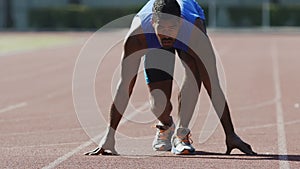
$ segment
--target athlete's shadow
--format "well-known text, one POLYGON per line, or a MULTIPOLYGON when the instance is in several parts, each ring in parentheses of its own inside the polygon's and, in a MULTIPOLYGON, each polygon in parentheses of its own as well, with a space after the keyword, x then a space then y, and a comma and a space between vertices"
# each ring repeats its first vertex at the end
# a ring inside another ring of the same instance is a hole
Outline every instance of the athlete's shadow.
MULTIPOLYGON (((196 151, 196 155, 195 158, 199 158, 218 159, 222 159, 245 160, 267 160, 286 161, 300 161, 300 155, 288 155, 270 154, 262 154, 258 153, 257 155, 251 155, 239 154, 235 154, 227 155, 223 153, 210 152, 202 151, 196 151)), ((190 156, 188 157, 192 157, 194 156, 190 156)))
POLYGON ((242 154, 233 154, 227 155, 224 153, 211 152, 203 151, 196 151, 196 154, 194 155, 175 155, 170 152, 170 156, 169 154, 147 155, 131 155, 121 154, 121 156, 136 157, 145 156, 143 157, 148 157, 171 158, 195 158, 211 159, 230 160, 246 160, 250 161, 263 160, 285 161, 294 161, 299 162, 300 160, 300 155, 289 155, 269 154, 263 154, 259 153, 256 155, 247 155, 240 153, 242 154))

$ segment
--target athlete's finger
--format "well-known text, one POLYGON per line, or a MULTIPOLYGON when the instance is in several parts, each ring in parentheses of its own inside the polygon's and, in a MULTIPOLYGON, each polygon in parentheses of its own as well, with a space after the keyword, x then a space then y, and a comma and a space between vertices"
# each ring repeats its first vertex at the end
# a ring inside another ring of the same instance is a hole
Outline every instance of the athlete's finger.
POLYGON ((104 153, 105 152, 103 148, 101 148, 97 147, 97 148, 91 151, 84 153, 84 155, 99 155, 104 153))

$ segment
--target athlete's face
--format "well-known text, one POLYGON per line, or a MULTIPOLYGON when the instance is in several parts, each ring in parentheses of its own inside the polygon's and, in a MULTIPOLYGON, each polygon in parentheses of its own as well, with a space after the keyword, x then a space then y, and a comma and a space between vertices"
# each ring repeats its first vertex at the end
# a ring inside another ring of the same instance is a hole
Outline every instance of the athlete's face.
POLYGON ((154 29, 160 43, 163 48, 169 48, 173 47, 173 45, 176 39, 175 39, 178 33, 180 26, 180 21, 179 21, 175 19, 167 19, 163 20, 158 20, 152 23, 154 29))

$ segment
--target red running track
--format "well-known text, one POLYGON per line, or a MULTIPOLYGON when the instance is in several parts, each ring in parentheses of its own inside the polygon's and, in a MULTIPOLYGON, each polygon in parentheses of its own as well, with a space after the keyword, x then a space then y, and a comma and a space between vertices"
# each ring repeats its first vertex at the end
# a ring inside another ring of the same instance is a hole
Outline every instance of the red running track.
MULTIPOLYGON (((155 129, 150 126, 155 122, 152 115, 146 112, 147 106, 140 108, 140 112, 126 112, 126 117, 132 121, 124 121, 117 136, 117 149, 122 156, 84 156, 83 153, 94 148, 97 144, 92 141, 86 132, 82 129, 74 109, 72 94, 72 77, 77 57, 85 42, 92 33, 68 33, 67 36, 84 38, 66 45, 8 54, 1 54, 0 59, 0 94, 0 168, 147 168, 267 168, 300 168, 300 132, 300 93, 300 61, 299 52, 300 34, 283 32, 272 33, 250 32, 211 32, 210 36, 221 59, 226 81, 226 92, 232 111, 232 116, 237 133, 260 154, 256 156, 246 156, 235 149, 232 155, 223 155, 225 148, 224 133, 219 125, 210 138, 203 143, 199 143, 199 137, 210 106, 205 92, 203 89, 198 105, 200 107, 193 119, 191 127, 195 146, 197 150, 197 155, 191 156, 175 156, 168 152, 164 153, 152 152, 151 145, 155 129)), ((111 77, 119 63, 122 43, 118 43, 109 54, 109 59, 102 61, 110 64, 100 64, 96 81, 96 94, 98 103, 101 108, 103 117, 107 118, 110 101, 111 77)), ((147 102, 148 96, 142 73, 141 72, 130 104, 137 108, 147 102)), ((108 43, 108 39, 119 40, 115 32, 102 32, 99 44, 108 43)), ((102 134, 106 124, 104 119, 99 119, 99 123, 93 134, 102 134)), ((176 117, 176 97, 179 85, 175 84, 172 100, 175 108, 172 114, 176 117)), ((99 49, 91 53, 100 53, 104 50, 100 44, 99 49)), ((177 68, 180 72, 180 63, 177 68)))

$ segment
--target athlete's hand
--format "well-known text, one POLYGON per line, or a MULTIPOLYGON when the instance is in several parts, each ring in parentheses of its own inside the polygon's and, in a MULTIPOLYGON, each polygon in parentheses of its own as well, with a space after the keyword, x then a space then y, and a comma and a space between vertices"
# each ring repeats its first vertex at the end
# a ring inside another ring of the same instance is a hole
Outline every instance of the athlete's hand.
POLYGON ((115 149, 115 130, 109 127, 108 126, 106 133, 102 139, 101 140, 99 146, 95 149, 91 151, 85 153, 85 155, 118 155, 117 151, 115 149))
POLYGON ((85 153, 84 155, 94 156, 97 155, 118 155, 118 154, 115 150, 111 151, 113 150, 106 150, 102 148, 98 147, 97 148, 91 151, 85 153))
POLYGON ((227 136, 226 138, 226 142, 227 150, 225 154, 229 155, 234 148, 236 148, 248 155, 257 155, 257 153, 253 151, 250 145, 246 143, 242 140, 236 135, 232 135, 234 136, 227 136))

